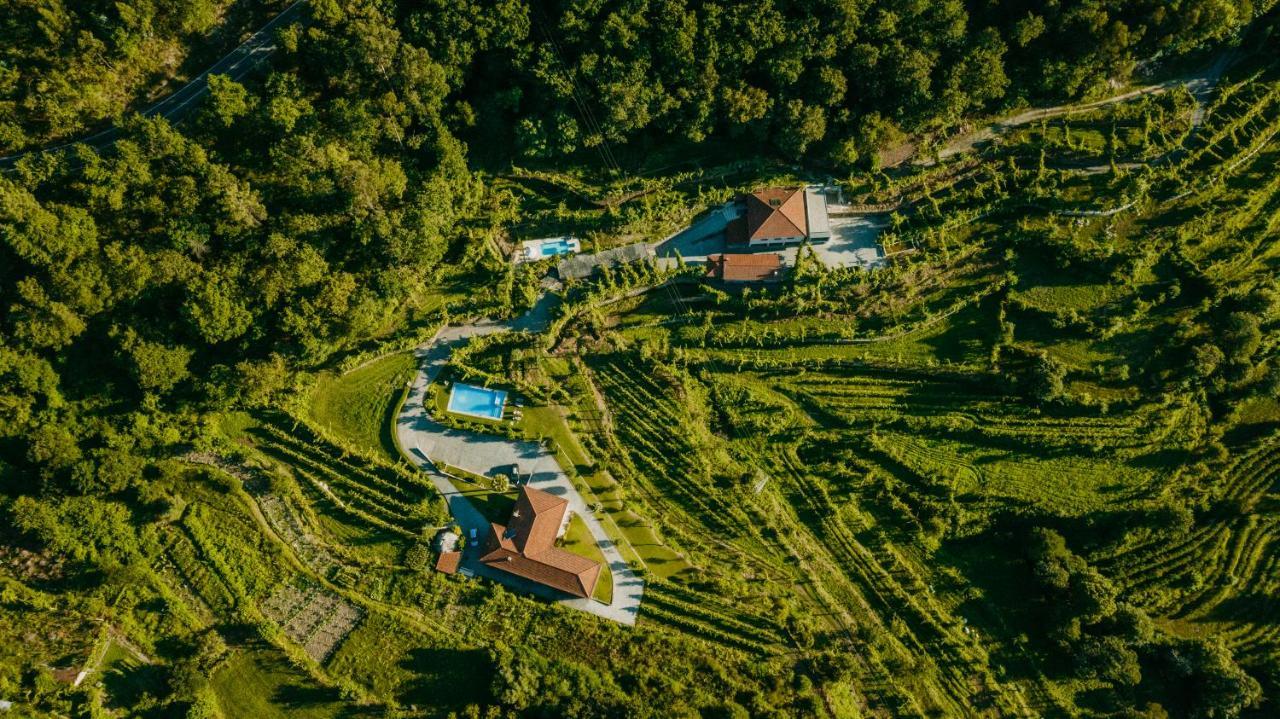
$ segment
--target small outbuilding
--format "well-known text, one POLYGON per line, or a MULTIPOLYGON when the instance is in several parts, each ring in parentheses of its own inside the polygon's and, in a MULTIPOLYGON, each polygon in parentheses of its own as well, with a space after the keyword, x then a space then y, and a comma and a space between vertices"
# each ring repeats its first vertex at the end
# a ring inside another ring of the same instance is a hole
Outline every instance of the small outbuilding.
POLYGON ((754 253, 736 254, 726 253, 709 255, 707 259, 707 268, 706 277, 728 283, 775 282, 782 279, 784 271, 783 259, 781 255, 774 253, 754 253))
POLYGON ((456 551, 449 551, 440 553, 435 566, 436 570, 446 574, 455 574, 461 566, 462 552, 456 551))

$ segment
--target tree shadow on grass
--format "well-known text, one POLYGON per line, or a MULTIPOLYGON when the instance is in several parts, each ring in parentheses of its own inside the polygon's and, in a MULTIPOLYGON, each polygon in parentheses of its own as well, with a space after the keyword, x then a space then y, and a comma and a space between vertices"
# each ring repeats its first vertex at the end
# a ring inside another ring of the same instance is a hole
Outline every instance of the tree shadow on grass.
POLYGON ((168 670, 160 665, 138 664, 134 665, 121 663, 102 675, 101 681, 110 699, 107 705, 118 708, 131 707, 139 703, 145 696, 162 697, 168 694, 168 670))
POLYGON ((432 707, 441 712, 460 709, 472 704, 483 704, 491 699, 490 686, 494 669, 487 652, 481 649, 465 650, 438 648, 420 648, 411 651, 399 666, 415 674, 415 678, 405 683, 397 698, 401 703, 420 707, 432 707))
MULTIPOLYGON (((993 641, 983 643, 990 653, 992 664, 1003 667, 1006 679, 1035 681, 1045 674, 1056 675, 1062 672, 1060 657, 1055 657, 1051 647, 1043 642, 1043 608, 1028 591, 1032 583, 1030 570, 1017 542, 1003 532, 989 532, 981 536, 948 542, 935 556, 937 560, 957 570, 979 591, 956 608, 956 614, 993 641)), ((1047 716, 1065 716, 1043 707, 1047 716)))
POLYGON ((299 709, 338 702, 342 701, 339 689, 315 685, 293 684, 285 684, 276 688, 271 697, 271 701, 275 704, 293 709, 299 709))
POLYGON ((940 360, 961 363, 973 361, 978 363, 990 355, 991 348, 998 335, 996 326, 989 313, 984 312, 988 303, 984 302, 978 307, 966 309, 956 313, 947 322, 947 328, 940 333, 923 338, 920 343, 931 348, 935 357, 940 360))

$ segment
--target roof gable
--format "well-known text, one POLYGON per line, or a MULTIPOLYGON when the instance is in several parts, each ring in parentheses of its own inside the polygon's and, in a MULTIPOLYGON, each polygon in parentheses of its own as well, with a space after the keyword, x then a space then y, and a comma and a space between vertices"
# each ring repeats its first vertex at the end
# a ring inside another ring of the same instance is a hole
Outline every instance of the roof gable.
POLYGON ((746 199, 746 228, 748 241, 763 240, 777 238, 806 237, 808 227, 803 188, 769 188, 748 195, 746 199))
POLYGON ((528 554, 535 554, 552 546, 562 524, 568 504, 566 500, 544 491, 525 486, 521 488, 521 492, 512 513, 507 532, 519 551, 528 554))
POLYGON ((491 524, 484 551, 478 560, 485 564, 575 596, 590 597, 598 580, 601 569, 600 563, 556 547, 554 543, 568 507, 566 499, 527 486, 522 488, 508 525, 491 524))

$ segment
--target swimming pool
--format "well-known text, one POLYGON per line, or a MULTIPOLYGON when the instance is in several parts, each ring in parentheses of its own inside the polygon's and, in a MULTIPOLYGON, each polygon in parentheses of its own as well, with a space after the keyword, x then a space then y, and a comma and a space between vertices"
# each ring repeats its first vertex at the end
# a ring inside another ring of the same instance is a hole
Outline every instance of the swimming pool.
POLYGON ((554 257, 576 254, 581 250, 580 240, 571 236, 561 236, 527 240, 522 242, 520 251, 516 257, 516 261, 532 262, 554 257))
POLYGON ((559 239, 558 240, 546 241, 541 244, 541 253, 543 257, 572 253, 576 249, 569 239, 559 239))
POLYGON ((507 392, 500 390, 494 390, 461 383, 454 383, 450 395, 447 407, 450 412, 488 419, 501 420, 507 392))

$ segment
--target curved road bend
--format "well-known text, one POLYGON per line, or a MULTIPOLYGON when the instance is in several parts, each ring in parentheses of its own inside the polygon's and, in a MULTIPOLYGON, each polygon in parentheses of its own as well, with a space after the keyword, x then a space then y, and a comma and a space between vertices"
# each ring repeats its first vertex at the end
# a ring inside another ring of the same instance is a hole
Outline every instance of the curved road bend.
MULTIPOLYGON (((239 46, 216 62, 187 84, 164 99, 142 110, 139 114, 148 117, 159 116, 172 121, 179 120, 200 100, 208 94, 207 80, 210 75, 226 75, 235 80, 241 79, 276 50, 273 33, 275 29, 298 18, 307 4, 307 0, 296 0, 253 34, 239 46)), ((88 145, 96 150, 101 150, 110 146, 119 138, 119 127, 113 126, 95 134, 72 141, 49 147, 36 149, 0 158, 0 169, 10 169, 22 157, 71 147, 80 144, 88 145)))
POLYGON ((529 485, 566 499, 572 512, 581 517, 603 554, 613 577, 613 599, 607 605, 592 599, 572 598, 515 576, 480 564, 470 550, 464 554, 463 567, 478 575, 527 593, 628 625, 635 625, 645 584, 627 562, 558 463, 553 454, 536 442, 509 440, 493 436, 450 429, 433 420, 427 412, 427 389, 446 365, 451 351, 476 336, 516 330, 541 331, 548 326, 553 295, 543 295, 531 311, 508 324, 484 320, 460 326, 444 328, 415 352, 421 366, 395 424, 400 449, 410 461, 424 471, 445 500, 451 514, 467 536, 474 529, 478 538, 485 536, 489 523, 448 478, 436 471, 429 458, 484 476, 515 465, 530 476, 529 485))

